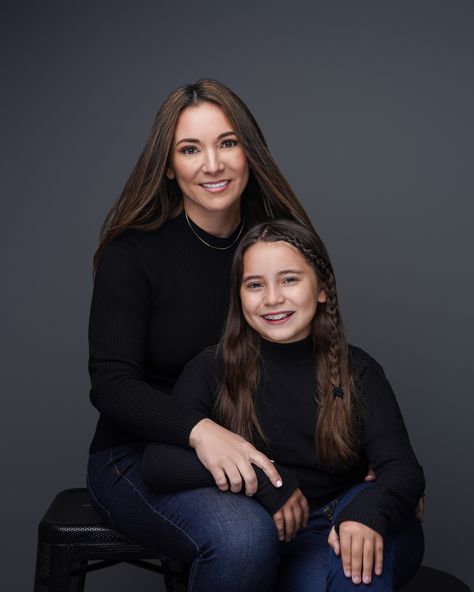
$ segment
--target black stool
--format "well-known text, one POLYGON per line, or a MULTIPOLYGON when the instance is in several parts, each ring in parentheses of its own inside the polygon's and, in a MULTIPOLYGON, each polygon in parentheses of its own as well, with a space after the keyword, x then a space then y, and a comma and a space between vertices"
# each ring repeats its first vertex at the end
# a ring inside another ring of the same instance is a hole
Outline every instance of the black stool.
MULTIPOLYGON (((124 562, 159 573, 164 576, 167 592, 186 592, 187 570, 183 564, 161 557, 157 553, 130 540, 107 526, 96 513, 92 506, 86 488, 65 490, 57 495, 39 525, 38 545, 34 592, 83 592, 86 573, 124 562), (159 559, 161 564, 157 565, 145 559, 159 559)), ((469 588, 457 578, 435 569, 422 566, 411 582, 402 588, 399 592, 470 592, 469 588)))
POLYGON ((87 573, 123 562, 162 574, 168 592, 186 592, 186 568, 181 563, 161 557, 155 552, 127 538, 107 526, 97 514, 92 506, 86 488, 67 489, 57 495, 40 523, 38 530, 38 544, 34 588, 34 592, 83 592, 87 573), (144 559, 158 559, 160 564, 153 563, 144 559))

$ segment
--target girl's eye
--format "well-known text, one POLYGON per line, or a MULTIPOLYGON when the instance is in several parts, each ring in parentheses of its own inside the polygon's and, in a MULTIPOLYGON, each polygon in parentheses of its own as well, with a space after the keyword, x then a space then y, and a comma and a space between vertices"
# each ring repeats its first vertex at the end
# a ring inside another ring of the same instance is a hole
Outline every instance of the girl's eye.
POLYGON ((231 148, 237 145, 238 144, 237 140, 231 139, 227 139, 222 142, 222 147, 227 148, 231 148))
POLYGON ((197 148, 194 146, 185 146, 179 150, 183 154, 189 155, 194 154, 197 152, 197 148))
POLYGON ((286 284, 291 284, 295 283, 299 281, 299 278, 295 276, 292 276, 284 278, 283 283, 286 284))
POLYGON ((259 282, 251 282, 246 284, 246 288, 251 289, 256 289, 262 287, 262 284, 259 282))

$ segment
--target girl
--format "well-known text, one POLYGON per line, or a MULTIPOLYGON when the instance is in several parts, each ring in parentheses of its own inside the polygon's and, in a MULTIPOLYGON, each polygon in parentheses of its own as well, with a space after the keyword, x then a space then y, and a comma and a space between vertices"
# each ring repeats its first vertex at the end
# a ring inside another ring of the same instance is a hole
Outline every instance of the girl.
MULTIPOLYGON (((186 366, 172 393, 176 400, 214 418, 218 422, 252 442, 273 460, 284 480, 281 489, 270 487, 264 474, 259 471, 259 488, 254 497, 264 507, 276 526, 271 552, 261 558, 261 569, 271 575, 270 590, 276 580, 278 591, 342 591, 355 589, 362 581, 376 591, 393 590, 409 579, 421 562, 423 547, 422 529, 413 512, 424 489, 423 471, 414 456, 396 399, 380 365, 361 349, 347 345, 339 311, 334 273, 322 240, 311 230, 289 221, 273 221, 257 226, 246 234, 236 252, 232 268, 230 306, 224 334, 218 347, 204 351, 186 366), (378 477, 373 483, 361 482, 370 463, 378 477), (277 563, 271 554, 281 556, 278 571, 270 572, 277 563)), ((209 474, 199 462, 194 451, 173 446, 151 444, 144 453, 143 477, 152 490, 164 492, 211 485, 209 474)))

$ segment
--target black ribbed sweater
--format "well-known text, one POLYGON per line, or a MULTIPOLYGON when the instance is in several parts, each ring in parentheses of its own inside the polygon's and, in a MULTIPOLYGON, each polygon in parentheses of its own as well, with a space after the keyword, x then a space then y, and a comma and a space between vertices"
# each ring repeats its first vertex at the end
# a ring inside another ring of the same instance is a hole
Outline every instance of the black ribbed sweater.
MULTIPOLYGON (((350 347, 350 361, 355 381, 363 406, 360 464, 347 472, 329 473, 318 467, 315 451, 315 433, 317 414, 314 350, 311 338, 291 344, 276 344, 262 340, 261 377, 255 397, 256 410, 269 445, 256 441, 257 447, 274 459, 285 483, 281 489, 273 488, 259 470, 259 490, 255 497, 272 514, 285 502, 298 485, 313 507, 318 507, 333 499, 363 479, 369 463, 376 473, 376 481, 357 495, 338 515, 337 525, 346 520, 358 521, 372 528, 384 536, 387 527, 395 528, 411 515, 424 489, 423 472, 414 455, 396 399, 380 365, 360 348, 350 347)), ((157 491, 175 491, 214 484, 212 479, 193 451, 175 446, 153 444, 146 447, 143 464, 144 480, 157 491)), ((181 403, 191 406, 199 413, 212 417, 212 411, 219 385, 219 362, 214 349, 208 348, 186 366, 173 391, 173 397, 181 403)))
MULTIPOLYGON (((185 364, 203 349, 219 340, 228 307, 231 263, 237 244, 226 250, 213 249, 198 240, 182 215, 168 221, 156 231, 128 230, 106 247, 100 257, 95 279, 89 327, 91 392, 91 401, 101 414, 91 446, 91 452, 129 442, 158 441, 187 446, 191 428, 205 416, 169 395, 185 364)), ((217 247, 229 246, 237 238, 238 229, 225 240, 196 229, 204 240, 217 247)))

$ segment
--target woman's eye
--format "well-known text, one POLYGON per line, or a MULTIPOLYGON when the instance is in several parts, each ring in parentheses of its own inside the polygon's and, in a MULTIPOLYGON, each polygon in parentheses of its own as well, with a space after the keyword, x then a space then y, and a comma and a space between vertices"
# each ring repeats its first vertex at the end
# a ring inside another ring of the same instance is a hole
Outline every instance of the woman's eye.
POLYGON ((237 140, 231 139, 227 139, 229 140, 225 140, 222 142, 222 146, 225 148, 230 148, 235 146, 238 144, 237 140))
POLYGON ((262 287, 262 284, 259 282, 251 282, 246 285, 246 287, 249 289, 256 289, 262 287))
POLYGON ((180 152, 187 155, 195 154, 197 152, 197 148, 194 146, 183 146, 185 147, 181 148, 180 152))

